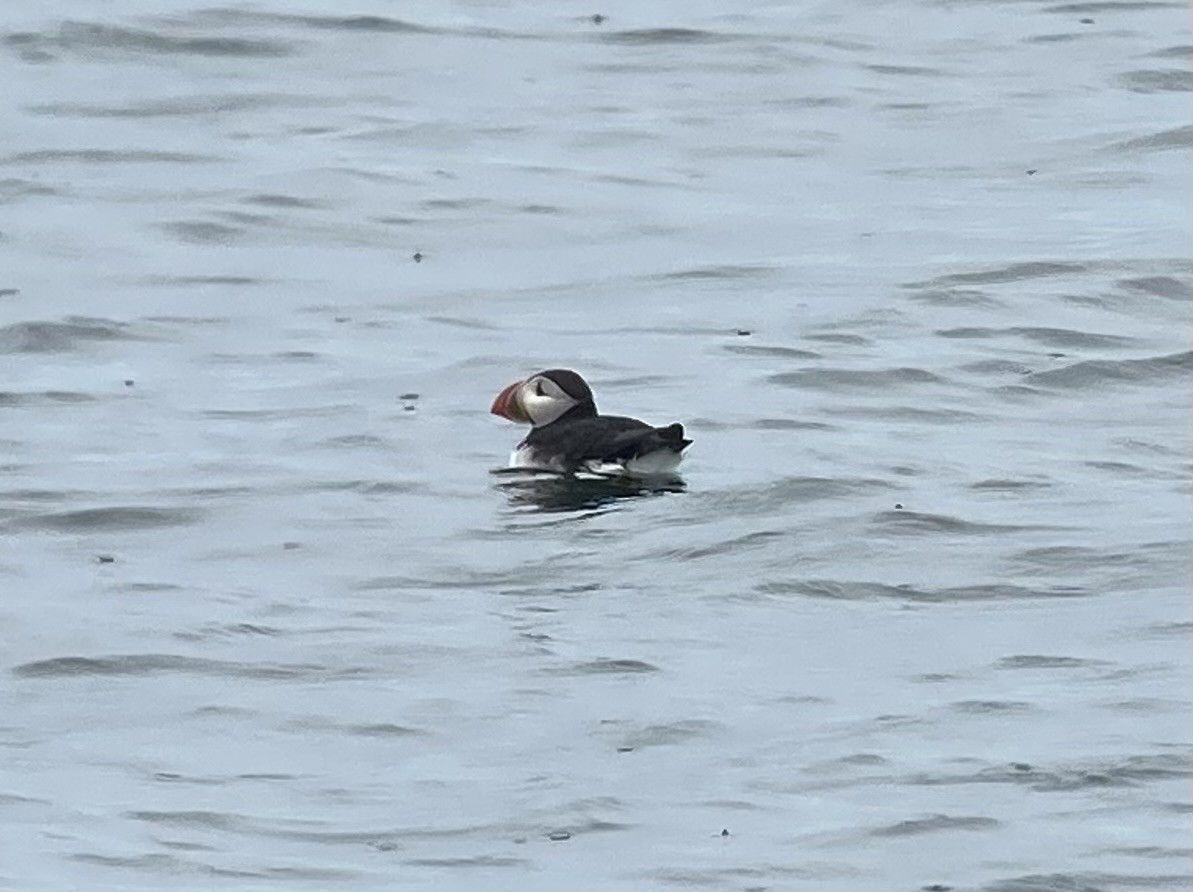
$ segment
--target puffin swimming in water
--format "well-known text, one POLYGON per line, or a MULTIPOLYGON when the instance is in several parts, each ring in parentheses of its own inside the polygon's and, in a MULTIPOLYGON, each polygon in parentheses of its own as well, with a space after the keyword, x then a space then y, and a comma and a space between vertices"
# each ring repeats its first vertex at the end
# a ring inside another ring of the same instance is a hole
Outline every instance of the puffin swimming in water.
POLYGON ((491 413, 518 423, 529 423, 533 428, 511 456, 510 466, 568 474, 579 471, 611 476, 648 476, 673 475, 691 441, 685 438, 682 424, 655 427, 633 418, 598 414, 591 388, 578 373, 565 369, 549 369, 508 385, 497 395, 491 407, 491 413))

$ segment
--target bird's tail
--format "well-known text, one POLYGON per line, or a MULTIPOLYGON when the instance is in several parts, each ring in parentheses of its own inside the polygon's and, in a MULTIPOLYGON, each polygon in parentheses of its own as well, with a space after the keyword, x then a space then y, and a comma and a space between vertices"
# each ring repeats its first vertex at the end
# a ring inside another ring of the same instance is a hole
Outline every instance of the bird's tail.
POLYGON ((684 429, 682 424, 678 423, 674 423, 665 427, 655 428, 660 439, 663 440, 667 447, 677 452, 680 452, 691 444, 692 440, 684 438, 684 429))

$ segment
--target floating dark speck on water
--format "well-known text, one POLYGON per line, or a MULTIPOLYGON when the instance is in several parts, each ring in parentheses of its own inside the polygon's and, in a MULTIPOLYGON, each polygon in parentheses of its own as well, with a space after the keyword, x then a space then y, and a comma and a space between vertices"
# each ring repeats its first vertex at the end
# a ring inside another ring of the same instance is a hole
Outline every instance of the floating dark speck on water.
POLYGON ((615 750, 619 753, 626 753, 635 751, 633 746, 618 746, 615 750))
POLYGON ((0 288, 0 297, 6 297, 15 296, 20 293, 19 289, 15 288, 0 288))
POLYGON ((420 252, 416 251, 412 256, 413 261, 419 264, 422 260, 424 255, 420 252))
POLYGON ((1032 770, 1032 766, 1028 763, 1020 762, 1011 762, 1011 768, 1016 771, 1023 772, 1028 772, 1032 770))
POLYGON ((1029 176, 1035 175, 1038 171, 1038 168, 1033 168, 1031 169, 1027 169, 1025 173, 1029 176))
POLYGON ((571 839, 571 834, 567 831, 560 830, 549 833, 547 838, 552 841, 565 841, 571 839))
POLYGON ((126 379, 122 382, 127 389, 133 387, 135 383, 134 379, 126 379))
POLYGON ((1079 20, 1079 23, 1087 25, 1091 25, 1095 23, 1095 20, 1091 18, 1083 18, 1079 20))
POLYGON ((338 316, 333 318, 336 323, 344 323, 350 321, 351 317, 345 316, 338 316))
POLYGON ((103 564, 107 564, 114 563, 116 559, 111 555, 97 555, 96 558, 97 562, 103 564))
POLYGON ((1060 352, 1052 352, 1047 355, 1053 359, 1058 359, 1065 358, 1067 354, 1060 352))
POLYGON ((753 333, 751 330, 743 328, 738 328, 734 330, 734 334, 740 337, 744 337, 749 336, 753 333))
POLYGON ((921 892, 952 892, 953 887, 943 884, 934 883, 922 887, 921 892))
POLYGON ((594 24, 599 25, 606 21, 607 17, 602 14, 598 13, 591 16, 591 20, 594 24))
POLYGON ((895 503, 894 508, 896 510, 903 510, 904 507, 902 503, 895 503))
POLYGON ((730 832, 727 828, 723 828, 720 833, 721 838, 722 837, 726 837, 730 836, 730 832))

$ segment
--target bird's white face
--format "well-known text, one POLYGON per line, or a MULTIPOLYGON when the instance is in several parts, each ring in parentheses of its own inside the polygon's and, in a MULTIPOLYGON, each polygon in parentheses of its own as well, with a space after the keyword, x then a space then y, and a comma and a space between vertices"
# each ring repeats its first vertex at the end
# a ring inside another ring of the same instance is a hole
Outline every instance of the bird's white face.
POLYGON ((536 375, 523 381, 516 382, 503 389, 495 400, 491 412, 516 422, 527 423, 538 428, 553 422, 580 402, 568 394, 551 379, 542 375, 536 375))

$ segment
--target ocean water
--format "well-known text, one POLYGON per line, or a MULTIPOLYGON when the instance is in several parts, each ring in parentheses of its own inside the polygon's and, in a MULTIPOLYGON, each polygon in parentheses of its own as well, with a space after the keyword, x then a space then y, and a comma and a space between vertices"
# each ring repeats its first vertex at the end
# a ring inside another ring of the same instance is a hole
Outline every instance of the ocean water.
POLYGON ((1152 2, 528 3, 259 2, 214 6, 146 0, 8 1, 0 13, 0 442, 0 890, 648 889, 1050 892, 1189 889, 1193 823, 1191 694, 1193 41, 1187 3, 1152 2), (523 432, 487 414, 501 386, 554 365, 582 371, 605 411, 684 425, 693 441, 680 483, 640 485, 496 474, 523 432))

